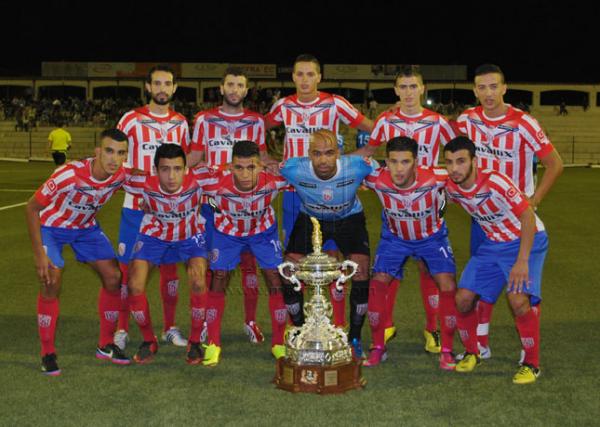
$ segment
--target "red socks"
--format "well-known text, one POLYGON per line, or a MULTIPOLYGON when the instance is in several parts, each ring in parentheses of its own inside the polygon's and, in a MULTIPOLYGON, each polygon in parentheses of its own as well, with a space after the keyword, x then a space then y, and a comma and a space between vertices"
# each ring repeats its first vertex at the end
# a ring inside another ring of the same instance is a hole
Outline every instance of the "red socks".
POLYGON ((371 280, 369 284, 368 315, 369 323, 371 328, 373 344, 378 347, 382 347, 385 345, 384 332, 386 327, 385 322, 386 308, 387 310, 386 300, 389 296, 389 285, 383 282, 376 280, 371 280))
POLYGON ((100 322, 100 330, 99 347, 104 347, 109 344, 113 344, 113 339, 117 324, 122 303, 120 291, 110 292, 103 288, 101 288, 99 294, 98 303, 98 307, 100 322))
POLYGON ((437 320, 440 294, 433 278, 428 272, 420 272, 420 284, 421 294, 426 316, 426 328, 429 332, 433 332, 437 330, 437 320))
POLYGON ((466 313, 457 312, 457 325, 461 339, 465 348, 466 352, 473 354, 478 354, 477 337, 476 331, 477 329, 477 315, 476 310, 473 309, 466 313))
POLYGON ((283 298, 283 294, 280 292, 269 295, 269 308, 271 319, 272 333, 271 346, 284 344, 284 335, 287 316, 287 310, 283 298))
POLYGON ((242 286, 244 297, 245 319, 245 323, 248 323, 252 321, 256 321, 256 313, 258 301, 258 282, 256 261, 254 255, 250 252, 243 252, 241 255, 240 268, 241 272, 242 286))
POLYGON ((122 275, 121 284, 121 306, 119 312, 118 326, 116 327, 120 330, 128 331, 129 323, 128 291, 127 287, 128 277, 128 264, 123 263, 119 263, 119 267, 121 271, 122 275))
POLYGON ((540 330, 539 311, 532 308, 523 315, 515 317, 515 320, 525 355, 524 363, 539 368, 539 352, 540 330))
POLYGON ((387 286, 386 294, 385 311, 383 322, 384 329, 388 328, 393 326, 393 315, 397 293, 401 282, 397 279, 393 279, 387 286))
POLYGON ((336 290, 335 281, 329 284, 330 299, 333 309, 333 322, 335 326, 340 327, 345 326, 345 308, 346 289, 345 285, 341 291, 336 290))
POLYGON ((152 324, 149 309, 147 298, 145 293, 135 296, 129 295, 128 299, 130 311, 132 315, 139 327, 144 341, 155 341, 156 338, 153 332, 152 324))
POLYGON ((163 305, 164 331, 166 331, 171 327, 175 325, 175 315, 178 298, 178 291, 179 281, 177 273, 177 264, 167 264, 159 266, 160 274, 160 292, 163 305))
POLYGON ((41 354, 42 356, 56 352, 55 347, 55 336, 56 324, 59 313, 59 302, 57 298, 45 298, 39 293, 38 298, 37 312, 38 324, 38 329, 41 346, 41 354))
POLYGON ((189 341, 197 343, 200 342, 200 336, 204 321, 205 321, 205 316, 206 304, 202 305, 202 299, 206 300, 206 292, 202 294, 191 293, 190 297, 191 319, 191 325, 190 332, 189 341))
POLYGON ((478 341, 481 346, 488 347, 489 345, 489 326, 491 319, 493 311, 494 305, 481 300, 479 300, 477 304, 478 325, 477 330, 478 341))
POLYGON ((206 318, 208 330, 208 338, 209 342, 218 346, 221 346, 221 324, 225 303, 225 293, 209 291, 208 294, 208 301, 206 313, 206 318))
POLYGON ((451 291, 440 291, 440 301, 439 314, 440 320, 441 342, 441 352, 452 352, 454 334, 456 327, 456 311, 455 298, 456 290, 451 291))

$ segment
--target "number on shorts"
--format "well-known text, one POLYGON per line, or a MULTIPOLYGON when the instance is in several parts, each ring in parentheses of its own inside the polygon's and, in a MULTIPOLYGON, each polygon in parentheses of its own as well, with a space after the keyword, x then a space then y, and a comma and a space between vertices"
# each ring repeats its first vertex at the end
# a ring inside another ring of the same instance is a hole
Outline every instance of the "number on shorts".
POLYGON ((282 250, 282 245, 280 241, 278 240, 270 240, 270 242, 274 247, 274 251, 275 253, 283 251, 282 250))

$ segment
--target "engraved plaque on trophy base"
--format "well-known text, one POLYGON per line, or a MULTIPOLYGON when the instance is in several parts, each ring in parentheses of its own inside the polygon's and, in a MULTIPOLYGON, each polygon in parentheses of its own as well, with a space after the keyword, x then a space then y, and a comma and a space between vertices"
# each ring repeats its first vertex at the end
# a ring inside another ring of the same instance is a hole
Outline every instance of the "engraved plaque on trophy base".
POLYGON ((284 358, 277 360, 276 373, 274 382, 278 388, 294 393, 301 392, 323 394, 330 394, 343 393, 349 390, 362 388, 366 385, 366 381, 361 374, 361 366, 359 361, 351 360, 353 361, 333 366, 309 365, 298 365, 284 358))

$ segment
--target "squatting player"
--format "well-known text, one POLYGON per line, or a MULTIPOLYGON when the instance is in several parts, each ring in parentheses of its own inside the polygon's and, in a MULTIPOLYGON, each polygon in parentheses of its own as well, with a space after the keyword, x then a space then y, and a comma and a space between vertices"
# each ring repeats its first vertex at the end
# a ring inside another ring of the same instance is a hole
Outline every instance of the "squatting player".
MULTIPOLYGON (((170 109, 169 104, 177 88, 174 72, 169 65, 161 64, 153 67, 149 70, 145 87, 150 97, 148 105, 125 113, 117 125, 129 138, 129 150, 128 163, 131 167, 151 173, 155 150, 163 143, 171 143, 180 144, 186 152, 189 144, 189 132, 186 118, 170 109)), ((123 306, 119 318, 119 326, 114 341, 124 350, 128 337, 128 314, 125 301, 126 296, 127 268, 132 250, 144 213, 140 205, 141 198, 130 194, 126 194, 122 211, 119 236, 118 254, 122 273, 123 306)), ((178 346, 185 346, 188 344, 175 324, 175 312, 178 299, 178 278, 175 264, 160 265, 160 292, 163 305, 164 321, 162 339, 178 346)))
MULTIPOLYGON (((393 138, 403 136, 414 139, 418 142, 418 166, 432 167, 437 165, 441 145, 445 145, 449 140, 455 137, 454 131, 446 119, 441 115, 424 108, 421 103, 425 88, 422 75, 417 66, 405 66, 400 70, 395 79, 394 92, 399 98, 396 108, 384 112, 376 119, 368 146, 353 153, 368 156, 372 156, 380 145, 393 138)), ((424 262, 420 260, 417 263, 420 273, 420 285, 422 300, 426 315, 426 326, 424 330, 425 350, 431 353, 439 353, 441 349, 439 335, 437 328, 440 299, 439 291, 424 262)), ((393 279, 387 287, 386 310, 382 321, 385 328, 385 342, 395 336, 396 330, 393 324, 394 305, 399 284, 398 280, 393 279)))
POLYGON ((445 170, 428 167, 418 167, 418 156, 419 144, 413 139, 403 136, 388 140, 386 146, 386 166, 378 169, 366 177, 364 181, 365 185, 376 192, 382 204, 385 219, 382 223, 382 229, 370 283, 369 308, 369 321, 372 330, 373 346, 365 366, 375 366, 386 358, 385 341, 384 337, 387 288, 393 279, 402 279, 404 265, 409 257, 420 258, 440 289, 441 344, 440 369, 453 370, 456 363, 452 354, 454 333, 456 324, 455 303, 456 284, 455 277, 456 268, 444 221, 440 216, 440 209, 444 201, 444 190, 448 176, 445 170))
MULTIPOLYGON (((320 64, 317 58, 308 54, 302 54, 295 59, 292 76, 296 89, 296 93, 281 99, 273 105, 271 111, 265 116, 265 125, 269 128, 283 124, 286 132, 285 136, 283 161, 296 157, 304 157, 308 155, 310 135, 320 129, 328 129, 338 136, 339 120, 351 127, 370 132, 373 126, 372 122, 361 113, 348 101, 343 97, 317 90, 322 77, 320 64)), ((301 202, 296 193, 292 192, 283 192, 283 211, 282 226, 284 234, 284 244, 286 246, 299 211, 301 202)), ((332 285, 330 289, 333 308, 334 322, 337 326, 345 325, 345 294, 336 290, 332 285)), ((336 249, 332 243, 325 241, 322 249, 331 251, 336 249)))
POLYGON ((116 329, 118 313, 121 305, 120 292, 121 275, 112 245, 96 221, 96 213, 124 183, 126 176, 122 165, 127 156, 127 136, 116 128, 101 132, 99 145, 95 150, 95 157, 71 162, 55 171, 27 203, 26 214, 38 277, 41 283, 37 309, 38 328, 41 345, 42 372, 47 375, 56 376, 60 374, 55 347, 55 333, 59 311, 59 299, 64 263, 62 248, 67 244, 71 246, 78 261, 87 263, 98 275, 102 284, 98 301, 100 324, 100 337, 96 353, 96 358, 108 360, 118 364, 129 364, 130 360, 125 355, 113 342, 113 335, 116 329))
MULTIPOLYGON (((243 70, 237 67, 227 67, 220 85, 220 91, 223 98, 222 105, 218 107, 198 113, 194 120, 190 151, 188 155, 188 167, 194 167, 202 162, 211 167, 220 166, 230 163, 232 159, 232 149, 235 141, 248 140, 258 144, 261 162, 267 165, 273 165, 277 169, 277 161, 269 157, 265 140, 264 118, 258 113, 245 109, 243 103, 248 91, 248 78, 243 70)), ((264 337, 256 321, 256 310, 258 302, 258 286, 256 260, 250 251, 244 251, 241 256, 240 266, 244 301, 245 314, 244 329, 251 342, 258 343, 263 341, 264 337)), ((207 246, 211 246, 210 241, 213 225, 212 217, 213 211, 207 200, 203 200, 201 214, 206 219, 207 235, 207 246)))
MULTIPOLYGON (((536 120, 530 115, 504 102, 503 97, 507 89, 504 75, 498 65, 484 64, 475 69, 474 92, 481 105, 465 110, 457 120, 457 130, 468 137, 475 143, 479 167, 496 171, 508 176, 522 193, 529 199, 532 208, 536 209, 549 191, 562 171, 562 160, 536 120), (538 157, 545 169, 543 176, 535 189, 533 174, 533 156, 538 157)), ((491 357, 488 337, 490 320, 493 306, 483 299, 478 302, 478 314, 479 318, 478 337, 481 357, 485 359, 491 357)), ((471 254, 475 253, 486 235, 473 219, 471 230, 471 254)))
MULTIPOLYGON (((356 193, 364 178, 373 171, 373 166, 364 158, 352 155, 340 156, 335 133, 324 129, 311 134, 308 157, 296 157, 288 159, 279 171, 295 189, 302 201, 298 215, 286 247, 286 259, 295 262, 312 251, 311 239, 313 227, 310 217, 316 217, 320 222, 324 241, 333 240, 344 256, 358 264, 358 269, 352 280, 352 288, 350 294, 350 328, 348 338, 356 357, 362 357, 361 331, 368 306, 369 268, 370 255, 369 242, 364 211, 356 193)), ((285 302, 294 325, 299 326, 304 323, 302 291, 296 292, 287 282, 284 288, 285 302)))
POLYGON ((525 384, 535 382, 540 373, 539 365, 540 323, 536 306, 541 302, 541 282, 543 266, 548 247, 548 238, 542 222, 537 216, 527 198, 507 176, 497 171, 477 168, 476 145, 469 139, 461 136, 450 141, 444 148, 445 160, 450 179, 447 185, 447 197, 461 206, 474 218, 485 233, 485 237, 468 262, 460 278, 456 299, 458 329, 466 350, 465 356, 456 366, 456 372, 470 372, 480 363, 477 336, 477 315, 474 305, 478 299, 494 305, 506 285, 508 302, 511 308, 524 352, 524 359, 512 381, 517 384, 525 384))
POLYGON ((128 289, 128 299, 129 309, 142 333, 143 341, 133 359, 138 363, 150 362, 158 349, 158 343, 153 331, 149 308, 145 290, 151 269, 155 266, 185 262, 190 290, 191 324, 186 360, 190 364, 199 364, 203 358, 203 352, 200 346, 200 335, 204 319, 200 298, 201 293, 206 291, 205 280, 207 265, 207 249, 205 244, 203 219, 199 213, 202 188, 212 182, 211 174, 205 167, 189 171, 186 167, 186 157, 182 147, 176 144, 162 144, 157 148, 154 158, 155 174, 133 175, 123 187, 126 191, 143 199, 146 212, 143 218, 132 252, 129 266, 128 289))
POLYGON ((228 284, 231 272, 239 264, 243 254, 249 252, 258 260, 269 292, 269 307, 272 329, 271 350, 274 357, 279 358, 285 356, 285 348, 283 342, 287 313, 283 298, 281 280, 277 267, 282 261, 282 253, 275 212, 271 205, 281 188, 288 184, 283 177, 267 172, 261 162, 258 145, 251 141, 237 141, 233 147, 232 160, 228 170, 219 172, 216 176, 216 182, 205 187, 204 191, 214 199, 216 210, 214 216, 214 225, 210 239, 210 267, 212 271, 208 305, 206 313, 209 343, 205 355, 204 365, 212 366, 218 363, 221 350, 220 330, 225 301, 225 290, 228 284))

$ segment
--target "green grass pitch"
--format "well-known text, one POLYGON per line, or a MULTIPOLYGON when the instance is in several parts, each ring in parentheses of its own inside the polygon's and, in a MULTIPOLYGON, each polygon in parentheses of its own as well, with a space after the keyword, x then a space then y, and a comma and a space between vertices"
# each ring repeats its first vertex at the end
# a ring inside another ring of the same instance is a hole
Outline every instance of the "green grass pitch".
MULTIPOLYGON (((276 389, 271 383, 275 366, 269 350, 270 326, 265 288, 261 288, 258 319, 267 335, 267 343, 253 347, 242 332, 243 310, 239 274, 232 277, 223 324, 223 360, 216 369, 185 365, 183 349, 162 345, 152 365, 117 367, 93 358, 98 332, 96 301, 99 283, 91 270, 75 261, 71 250, 67 248, 57 345, 62 376, 53 379, 41 375, 35 311, 38 288, 22 206, 0 211, 0 425, 341 425, 574 425, 596 425, 600 422, 599 303, 600 295, 599 248, 600 169, 567 169, 538 211, 550 235, 550 249, 544 269, 541 360, 542 375, 534 386, 516 386, 511 383, 519 352, 519 343, 505 299, 498 303, 491 326, 492 359, 483 363, 473 374, 462 374, 439 371, 436 359, 423 352, 422 333, 424 318, 418 287, 418 274, 412 262, 400 290, 394 316, 399 335, 389 346, 389 360, 379 367, 362 370, 368 382, 366 389, 335 396, 293 395, 276 389)), ((25 201, 52 170, 50 163, 0 163, 0 208, 25 201)), ((451 239, 460 270, 468 259, 468 217, 457 206, 450 206, 447 215, 451 239)), ((121 195, 117 195, 99 215, 100 223, 114 243, 117 239, 121 195)), ((380 206, 374 195, 362 191, 373 251, 378 240, 380 206)), ((160 330, 162 319, 156 272, 147 288, 156 332, 160 330)), ((188 289, 182 279, 177 321, 185 332, 189 331, 188 289)), ((131 323, 130 355, 141 340, 136 325, 131 323)), ((367 324, 362 331, 366 345, 371 340, 367 324)), ((457 338, 455 348, 462 351, 457 338)))

